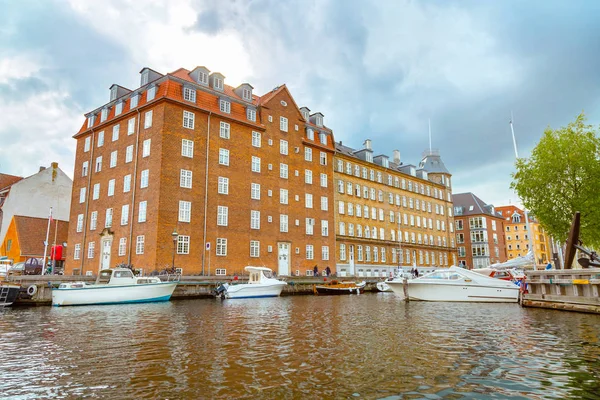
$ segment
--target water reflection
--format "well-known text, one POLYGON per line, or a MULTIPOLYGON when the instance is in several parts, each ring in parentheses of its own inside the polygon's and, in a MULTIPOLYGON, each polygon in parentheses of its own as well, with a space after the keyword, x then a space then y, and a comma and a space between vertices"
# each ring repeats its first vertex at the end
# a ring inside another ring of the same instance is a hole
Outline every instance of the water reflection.
POLYGON ((3 396, 23 398, 79 397, 83 396, 137 398, 389 398, 594 398, 600 391, 600 350, 598 316, 545 310, 525 309, 513 304, 487 304, 405 303, 386 293, 355 296, 323 297, 287 297, 272 299, 220 300, 193 300, 144 305, 56 308, 6 309, 0 315, 0 377, 0 392, 3 396))

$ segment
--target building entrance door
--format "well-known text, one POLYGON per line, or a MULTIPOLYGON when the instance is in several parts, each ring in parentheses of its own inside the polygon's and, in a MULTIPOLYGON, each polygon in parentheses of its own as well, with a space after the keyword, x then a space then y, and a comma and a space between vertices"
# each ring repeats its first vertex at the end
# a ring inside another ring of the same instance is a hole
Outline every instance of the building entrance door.
POLYGON ((112 241, 109 237, 109 239, 104 239, 102 242, 102 246, 101 261, 100 268, 102 269, 106 269, 110 268, 111 252, 112 241))
POLYGON ((290 243, 280 242, 278 245, 278 272, 277 270, 278 275, 286 276, 290 276, 290 243))

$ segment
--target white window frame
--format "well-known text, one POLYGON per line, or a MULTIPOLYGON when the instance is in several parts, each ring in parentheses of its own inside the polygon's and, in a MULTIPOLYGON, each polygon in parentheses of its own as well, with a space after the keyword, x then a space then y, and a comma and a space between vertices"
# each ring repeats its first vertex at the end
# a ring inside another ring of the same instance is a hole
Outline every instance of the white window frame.
POLYGON ((195 113, 184 110, 183 113, 183 127, 187 129, 191 129, 193 130, 195 126, 195 113))
POLYGON ((221 121, 220 124, 220 132, 219 136, 222 138, 226 139, 230 139, 230 132, 231 128, 230 124, 223 121, 221 121))

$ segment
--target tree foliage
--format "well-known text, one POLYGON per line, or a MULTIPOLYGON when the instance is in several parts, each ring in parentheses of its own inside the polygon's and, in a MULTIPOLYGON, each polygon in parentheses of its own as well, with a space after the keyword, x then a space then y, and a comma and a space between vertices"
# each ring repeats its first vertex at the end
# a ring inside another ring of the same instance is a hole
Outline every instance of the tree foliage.
POLYGON ((585 116, 582 112, 576 119, 565 127, 553 130, 549 127, 545 130, 543 136, 528 159, 519 158, 516 163, 516 169, 511 186, 517 192, 526 208, 536 217, 547 232, 553 237, 564 243, 568 235, 573 215, 577 211, 581 211, 581 220, 580 239, 588 246, 600 246, 600 141, 597 128, 587 125, 585 116))

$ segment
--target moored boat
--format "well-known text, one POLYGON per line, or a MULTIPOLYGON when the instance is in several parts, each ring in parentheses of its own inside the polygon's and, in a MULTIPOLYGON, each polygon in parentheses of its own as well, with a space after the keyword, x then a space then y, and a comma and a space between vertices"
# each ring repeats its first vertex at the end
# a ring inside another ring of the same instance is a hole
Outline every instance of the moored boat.
POLYGON ((392 292, 392 291, 391 287, 386 283, 389 281, 380 281, 379 283, 378 281, 376 285, 377 289, 381 292, 392 292))
POLYGON ((20 290, 20 285, 0 281, 0 307, 11 306, 17 298, 20 290))
POLYGON ((366 282, 363 281, 359 283, 353 282, 339 282, 334 280, 326 284, 314 285, 313 289, 315 294, 320 295, 335 295, 350 294, 354 293, 357 294, 364 293, 366 282))
POLYGON ((408 295, 410 300, 435 301, 460 302, 499 302, 514 303, 518 302, 520 288, 512 282, 488 277, 456 266, 453 266, 447 269, 435 271, 418 278, 408 281, 408 295))
POLYGON ((101 305, 169 301, 178 283, 174 281, 163 282, 159 277, 135 277, 130 269, 124 268, 100 270, 95 284, 89 284, 85 282, 77 282, 61 283, 58 288, 52 289, 52 305, 57 306, 82 305, 101 305))
POLYGON ((274 278, 271 269, 264 267, 246 266, 245 271, 249 272, 249 276, 248 283, 232 284, 225 283, 216 288, 215 292, 215 296, 219 296, 222 298, 236 299, 247 298, 275 297, 279 297, 283 289, 288 283, 274 278))

